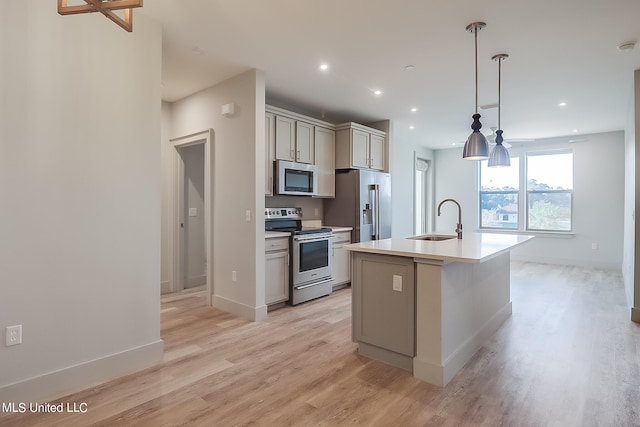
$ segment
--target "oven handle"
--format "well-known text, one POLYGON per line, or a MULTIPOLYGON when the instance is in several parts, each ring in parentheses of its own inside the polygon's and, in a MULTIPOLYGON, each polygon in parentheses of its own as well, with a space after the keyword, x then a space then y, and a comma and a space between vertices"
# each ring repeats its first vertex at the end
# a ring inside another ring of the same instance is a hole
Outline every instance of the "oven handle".
POLYGON ((313 241, 326 240, 330 239, 335 236, 332 233, 331 235, 313 236, 295 236, 294 235, 293 240, 298 241, 313 241))
POLYGON ((333 277, 327 279, 309 284, 298 286, 294 286, 295 291, 296 290, 299 290, 314 286, 322 284, 329 282, 331 282, 335 280, 333 277))

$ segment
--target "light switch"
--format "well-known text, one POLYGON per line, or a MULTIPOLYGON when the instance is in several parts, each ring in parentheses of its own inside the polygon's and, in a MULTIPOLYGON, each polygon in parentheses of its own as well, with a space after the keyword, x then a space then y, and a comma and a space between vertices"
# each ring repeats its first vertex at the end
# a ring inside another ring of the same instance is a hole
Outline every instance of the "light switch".
POLYGON ((246 210, 245 213, 245 220, 246 222, 250 222, 251 220, 251 212, 250 210, 246 210))
POLYGON ((188 211, 189 217, 196 217, 197 215, 197 208, 189 208, 189 213, 188 211))
POLYGON ((402 287, 403 289, 402 282, 402 276, 398 275, 393 275, 393 290, 395 291, 402 292, 402 287))

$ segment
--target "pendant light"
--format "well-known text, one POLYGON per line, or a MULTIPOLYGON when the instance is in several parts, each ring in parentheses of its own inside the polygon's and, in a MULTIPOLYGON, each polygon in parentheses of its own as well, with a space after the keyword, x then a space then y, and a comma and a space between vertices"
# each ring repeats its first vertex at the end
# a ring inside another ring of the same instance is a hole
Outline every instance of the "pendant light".
POLYGON ((496 130, 495 146, 491 151, 488 162, 488 167, 506 167, 510 166, 510 157, 507 149, 502 145, 503 139, 500 121, 501 117, 501 65, 502 61, 507 59, 510 56, 506 54, 497 54, 492 57, 493 60, 498 62, 498 123, 497 121, 498 130, 496 130))
POLYGON ((482 22, 475 22, 466 26, 466 31, 474 33, 475 41, 475 114, 472 116, 473 120, 471 127, 473 131, 466 141, 463 152, 463 158, 469 160, 480 160, 487 159, 489 154, 488 145, 485 137, 480 131, 482 125, 479 120, 481 116, 478 112, 478 60, 477 37, 477 32, 486 27, 486 23, 482 22))

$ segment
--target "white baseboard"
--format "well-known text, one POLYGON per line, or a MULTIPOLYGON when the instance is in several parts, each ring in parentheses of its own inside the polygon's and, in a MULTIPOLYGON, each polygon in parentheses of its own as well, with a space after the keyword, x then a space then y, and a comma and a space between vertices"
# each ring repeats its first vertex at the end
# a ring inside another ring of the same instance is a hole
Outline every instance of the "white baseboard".
POLYGON ((90 387, 146 368, 161 362, 163 358, 164 344, 162 339, 149 344, 75 365, 9 385, 0 388, 0 402, 31 402, 52 400, 90 387))
POLYGON ((160 286, 161 292, 161 294, 169 293, 172 292, 170 281, 164 281, 162 282, 161 283, 161 288, 160 286))
POLYGON ((211 305, 216 308, 246 319, 253 321, 261 321, 267 318, 267 304, 257 307, 252 307, 214 294, 211 299, 211 305))
POLYGON ((591 268, 596 268, 610 270, 621 271, 622 267, 620 264, 587 260, 588 261, 582 260, 563 258, 538 256, 518 256, 513 254, 513 251, 511 254, 511 261, 530 262, 545 264, 573 266, 591 268))
POLYGON ((426 382, 443 387, 448 383, 482 346, 485 341, 495 333, 504 322, 512 313, 512 304, 511 301, 502 308, 478 330, 475 334, 470 337, 463 343, 448 357, 443 362, 442 366, 434 364, 430 362, 414 358, 413 363, 413 373, 414 377, 426 382))

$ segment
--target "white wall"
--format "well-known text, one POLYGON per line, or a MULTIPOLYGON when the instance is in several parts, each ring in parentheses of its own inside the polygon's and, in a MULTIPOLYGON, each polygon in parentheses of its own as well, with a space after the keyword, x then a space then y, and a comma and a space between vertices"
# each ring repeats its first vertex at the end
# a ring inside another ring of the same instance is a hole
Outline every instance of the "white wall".
MULTIPOLYGON (((258 320, 266 317, 266 307, 264 301, 264 155, 265 74, 257 70, 252 70, 173 103, 171 110, 170 138, 184 136, 212 128, 214 135, 212 143, 214 162, 212 175, 213 223, 213 287, 212 304, 217 307, 252 320, 258 320), (234 103, 236 113, 231 117, 221 116, 221 106, 228 103, 234 103), (232 271, 237 271, 237 282, 232 282, 232 271), (247 210, 250 215, 250 222, 244 220, 247 210)), ((165 139, 163 150, 164 156, 172 157, 176 151, 165 139)), ((168 205, 173 206, 173 187, 164 190, 168 197, 168 205)), ((168 181, 173 182, 174 170, 169 167, 163 173, 171 177, 168 181)), ((172 254, 168 253, 163 262, 171 262, 172 254)), ((172 212, 162 216, 171 222, 172 212)))
POLYGON ((177 286, 173 283, 174 265, 172 258, 174 241, 173 230, 171 226, 173 208, 173 202, 174 178, 173 174, 175 150, 171 145, 169 141, 172 136, 171 126, 172 104, 163 101, 161 105, 161 166, 162 174, 161 197, 161 293, 174 292, 177 286))
POLYGON ((159 323, 160 244, 159 239, 160 173, 159 169, 161 26, 137 15, 134 33, 127 33, 100 14, 59 16, 54 2, 45 7, 42 1, 4 0, 0 4, 0 177, 0 328, 3 332, 0 348, 0 402, 35 401, 57 396, 152 364, 162 359, 159 323), (5 348, 4 327, 19 324, 23 327, 23 344, 5 348))
MULTIPOLYGON (((390 161, 392 205, 392 237, 403 237, 414 235, 414 160, 417 152, 423 159, 434 160, 433 151, 423 146, 414 133, 405 126, 398 126, 394 123, 393 134, 393 139, 390 143, 390 161)), ((428 172, 431 185, 432 195, 435 179, 433 163, 428 172)), ((433 206, 433 196, 430 201, 431 209, 433 206)))
POLYGON ((186 238, 185 247, 186 255, 185 270, 186 276, 185 287, 191 287, 206 284, 206 271, 205 226, 204 213, 205 201, 204 196, 205 186, 205 144, 198 144, 180 149, 184 163, 185 179, 185 199, 187 212, 184 218, 184 225, 186 238), (195 209, 195 216, 189 211, 195 209))
POLYGON ((635 215, 640 204, 640 198, 636 198, 636 189, 640 187, 640 175, 636 171, 636 165, 640 160, 640 152, 636 148, 638 144, 636 130, 640 125, 640 70, 635 70, 634 75, 634 87, 628 123, 625 132, 625 192, 623 262, 622 271, 627 299, 631 309, 631 319, 640 323, 640 247, 640 239, 638 235, 640 231, 636 226, 635 215))
MULTIPOLYGON (((570 144, 574 154, 573 237, 556 237, 538 234, 538 238, 512 251, 512 259, 522 259, 541 262, 592 266, 620 270, 622 263, 624 190, 624 132, 612 132, 608 133, 581 136, 586 141, 570 144), (591 243, 597 243, 598 250, 591 249, 591 243)), ((436 151, 436 201, 452 197, 462 204, 464 232, 478 230, 478 221, 477 162, 462 160, 462 148, 436 151)), ((453 233, 457 219, 457 211, 453 205, 445 205, 442 209, 442 217, 436 217, 436 231, 453 233)), ((521 148, 513 147, 511 153, 537 147, 546 148, 565 146, 567 138, 556 138, 526 144, 521 148)))

